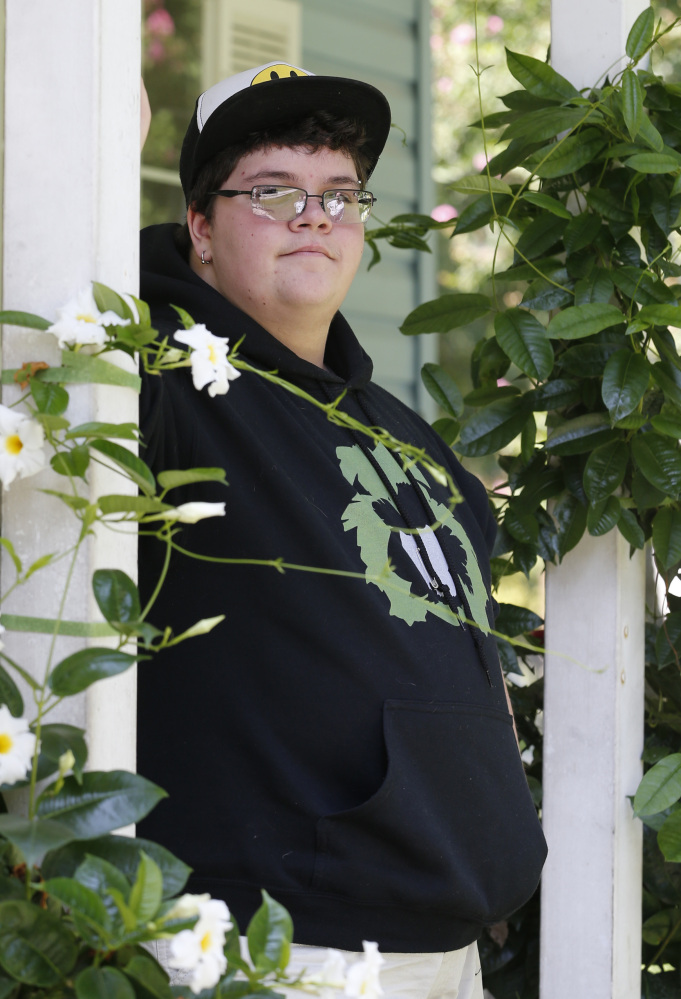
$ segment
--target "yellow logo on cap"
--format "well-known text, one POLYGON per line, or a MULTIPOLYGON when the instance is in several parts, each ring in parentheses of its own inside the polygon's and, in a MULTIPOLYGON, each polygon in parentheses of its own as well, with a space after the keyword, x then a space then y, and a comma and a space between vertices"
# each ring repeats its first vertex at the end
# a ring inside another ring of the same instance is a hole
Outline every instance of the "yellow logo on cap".
POLYGON ((278 64, 264 69, 253 78, 251 86, 261 83, 268 82, 278 79, 289 77, 308 76, 308 74, 298 68, 285 64, 278 64))

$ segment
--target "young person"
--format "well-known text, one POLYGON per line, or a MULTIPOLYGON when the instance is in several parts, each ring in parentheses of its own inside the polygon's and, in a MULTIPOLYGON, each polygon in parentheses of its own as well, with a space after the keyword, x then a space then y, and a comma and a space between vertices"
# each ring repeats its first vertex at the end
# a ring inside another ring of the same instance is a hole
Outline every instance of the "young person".
MULTIPOLYGON (((489 559, 495 528, 484 490, 423 420, 371 380, 372 364, 339 310, 362 258, 364 223, 375 198, 366 188, 391 126, 385 96, 364 82, 313 75, 299 68, 272 64, 223 80, 200 97, 183 145, 180 172, 188 206, 186 226, 158 225, 142 232, 142 298, 150 303, 155 324, 170 337, 180 324, 172 306, 180 306, 257 368, 274 371, 322 403, 339 399, 343 412, 424 450, 451 473, 463 499, 451 512, 444 483, 358 431, 334 425, 314 404, 255 374, 243 373, 226 394, 197 393, 187 369, 148 379, 143 396, 144 457, 156 469, 223 466, 230 487, 210 483, 177 489, 172 501, 226 501, 226 515, 188 527, 178 540, 203 560, 175 554, 154 617, 179 631, 199 619, 225 613, 226 622, 210 634, 169 650, 139 672, 139 768, 170 795, 140 827, 141 834, 164 844, 193 867, 190 889, 224 899, 243 929, 260 902, 262 887, 290 910, 305 965, 314 961, 314 947, 361 951, 363 940, 377 941, 385 957, 384 990, 392 997, 482 996, 475 941, 485 926, 508 917, 536 888, 546 849, 520 761, 494 639, 489 559), (324 571, 228 564, 234 558, 273 560, 324 571)), ((141 540, 140 583, 150 590, 164 554, 156 542, 141 540)))

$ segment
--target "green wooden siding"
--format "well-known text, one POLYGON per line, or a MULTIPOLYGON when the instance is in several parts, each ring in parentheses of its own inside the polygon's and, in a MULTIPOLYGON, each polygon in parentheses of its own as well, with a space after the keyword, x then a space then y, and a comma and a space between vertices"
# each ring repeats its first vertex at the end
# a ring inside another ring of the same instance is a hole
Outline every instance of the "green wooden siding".
MULTIPOLYGON (((363 79, 379 88, 390 101, 394 123, 407 133, 406 146, 401 131, 394 129, 369 186, 378 199, 375 211, 377 219, 387 220, 396 214, 413 211, 428 212, 432 209, 430 123, 429 0, 342 0, 302 0, 303 66, 315 73, 363 79)), ((408 311, 436 294, 434 264, 430 255, 381 246, 383 260, 368 273, 364 264, 342 309, 375 362, 376 380, 411 405, 431 416, 432 409, 422 390, 419 373, 422 362, 435 358, 436 340, 404 338, 397 330, 408 311)), ((368 249, 365 256, 366 264, 371 258, 368 249)))

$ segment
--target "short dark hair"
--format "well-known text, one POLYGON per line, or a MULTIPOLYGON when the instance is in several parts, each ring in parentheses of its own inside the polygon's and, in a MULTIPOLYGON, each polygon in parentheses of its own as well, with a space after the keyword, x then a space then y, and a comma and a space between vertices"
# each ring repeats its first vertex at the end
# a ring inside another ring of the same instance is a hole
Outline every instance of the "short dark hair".
MULTIPOLYGON (((211 221, 214 201, 209 192, 217 190, 232 173, 243 156, 256 151, 271 148, 303 148, 312 153, 324 148, 343 151, 352 158, 361 185, 366 184, 371 162, 370 157, 361 150, 367 140, 364 126, 354 119, 340 119, 327 112, 321 110, 294 123, 277 125, 267 129, 251 133, 246 140, 228 146, 202 167, 188 195, 188 205, 211 221)), ((186 221, 177 236, 178 244, 183 252, 188 254, 192 244, 186 221)))

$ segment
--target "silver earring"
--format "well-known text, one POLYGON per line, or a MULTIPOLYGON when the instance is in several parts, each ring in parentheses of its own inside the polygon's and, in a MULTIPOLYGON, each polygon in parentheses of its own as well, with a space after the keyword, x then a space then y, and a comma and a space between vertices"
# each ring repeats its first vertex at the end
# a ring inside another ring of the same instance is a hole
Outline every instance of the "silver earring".
POLYGON ((213 261, 205 259, 205 250, 201 250, 201 264, 209 264, 213 261))

